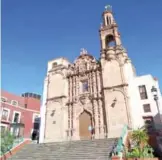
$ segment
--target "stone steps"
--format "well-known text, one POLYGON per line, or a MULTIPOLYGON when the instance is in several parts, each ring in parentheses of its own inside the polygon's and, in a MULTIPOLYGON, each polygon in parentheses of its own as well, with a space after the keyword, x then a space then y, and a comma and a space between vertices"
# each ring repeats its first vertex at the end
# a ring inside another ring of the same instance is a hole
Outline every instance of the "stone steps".
POLYGON ((112 149, 115 144, 115 139, 102 139, 100 140, 83 140, 79 141, 61 142, 50 143, 40 144, 29 144, 27 145, 20 151, 15 155, 12 158, 12 160, 90 160, 94 159, 99 160, 106 160, 110 159, 109 156, 112 149))

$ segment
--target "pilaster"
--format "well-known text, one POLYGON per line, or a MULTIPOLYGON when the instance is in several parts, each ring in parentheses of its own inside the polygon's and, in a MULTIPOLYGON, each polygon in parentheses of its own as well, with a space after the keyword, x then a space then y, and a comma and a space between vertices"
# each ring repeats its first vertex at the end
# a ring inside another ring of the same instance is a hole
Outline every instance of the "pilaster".
POLYGON ((95 116, 95 139, 98 139, 99 137, 99 124, 98 121, 99 123, 98 118, 98 105, 96 100, 94 100, 94 104, 95 116))
POLYGON ((103 108, 102 101, 103 100, 99 99, 99 103, 100 115, 100 138, 104 138, 104 127, 103 114, 103 108))
POLYGON ((93 93, 95 98, 97 97, 97 88, 96 84, 97 86, 96 77, 95 71, 92 72, 93 78, 93 89, 94 89, 93 93))

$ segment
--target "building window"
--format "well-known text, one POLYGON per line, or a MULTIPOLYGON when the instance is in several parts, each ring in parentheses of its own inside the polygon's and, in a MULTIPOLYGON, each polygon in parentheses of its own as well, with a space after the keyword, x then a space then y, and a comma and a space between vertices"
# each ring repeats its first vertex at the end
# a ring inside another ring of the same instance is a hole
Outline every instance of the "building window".
POLYGON ((147 97, 147 93, 145 85, 141 85, 140 87, 139 85, 139 90, 140 96, 142 100, 145 99, 149 98, 147 97))
POLYGON ((1 132, 3 132, 7 129, 6 128, 5 126, 1 126, 1 132))
POLYGON ((57 66, 57 62, 55 62, 52 64, 52 68, 55 68, 57 66))
POLYGON ((9 110, 5 109, 3 109, 2 116, 2 120, 3 120, 7 121, 9 116, 9 110))
POLYGON ((88 92, 88 81, 84 81, 83 83, 82 81, 82 91, 84 92, 88 92))
POLYGON ((3 97, 1 97, 1 102, 7 102, 7 98, 3 97))
POLYGON ((17 106, 18 104, 18 102, 14 100, 13 99, 11 103, 13 104, 11 105, 17 106))
POLYGON ((24 107, 27 108, 27 104, 25 104, 24 107))
POLYGON ((33 129, 37 131, 39 130, 40 124, 40 119, 39 114, 35 113, 33 113, 33 129))
POLYGON ((39 123, 40 119, 39 114, 35 113, 33 113, 33 121, 32 119, 33 123, 39 123))
POLYGON ((15 112, 14 115, 13 122, 15 123, 19 123, 20 119, 20 113, 15 112))
POLYGON ((143 106, 144 112, 151 112, 151 109, 150 104, 144 104, 143 106))

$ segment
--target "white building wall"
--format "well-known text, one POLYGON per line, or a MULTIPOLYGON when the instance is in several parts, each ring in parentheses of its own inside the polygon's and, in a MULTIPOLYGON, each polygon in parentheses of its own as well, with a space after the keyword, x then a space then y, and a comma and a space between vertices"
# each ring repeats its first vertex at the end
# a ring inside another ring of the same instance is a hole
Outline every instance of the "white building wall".
MULTIPOLYGON (((157 88, 158 92, 158 96, 161 97, 160 91, 158 83, 158 81, 154 80, 152 76, 150 75, 145 75, 143 76, 135 77, 130 83, 130 100, 132 113, 133 125, 134 128, 142 127, 144 124, 143 117, 152 116, 154 119, 155 124, 159 124, 160 122, 159 118, 157 118, 158 112, 156 103, 154 100, 151 90, 152 86, 154 86, 157 88), (148 98, 143 100, 141 100, 139 90, 139 86, 141 85, 145 85, 147 93, 148 98), (151 110, 151 112, 144 112, 143 105, 145 104, 150 104, 151 110)), ((161 109, 162 111, 162 105, 161 107, 159 102, 160 111, 161 109)))
MULTIPOLYGON (((62 58, 59 58, 52 60, 48 62, 47 71, 47 76, 44 82, 43 97, 42 104, 40 112, 41 120, 40 128, 39 143, 44 143, 45 141, 44 137, 45 135, 45 130, 47 126, 46 127, 46 122, 47 102, 47 98, 51 98, 49 97, 48 88, 48 84, 50 73, 49 71, 51 71, 55 62, 57 63, 57 67, 59 65, 61 65, 65 67, 69 67, 67 66, 71 63, 65 58, 61 57, 62 58)), ((64 85, 59 85, 57 86, 63 87, 63 93, 60 94, 62 97, 62 95, 67 96, 68 94, 68 85, 67 80, 63 79, 64 85)), ((59 118, 61 119, 59 124, 64 122, 65 120, 67 123, 66 116, 63 114, 68 114, 63 112, 67 112, 62 108, 60 108, 60 113, 57 115, 61 114, 60 117, 57 118, 57 124, 59 120, 59 118), (62 111, 62 115, 61 113, 62 111)), ((62 124, 58 126, 58 129, 54 129, 54 131, 60 130, 58 131, 64 130, 64 126, 66 129, 67 127, 62 124)), ((65 135, 64 132, 60 133, 59 134, 60 136, 65 138, 65 135), (64 134, 64 135, 60 135, 63 134, 64 134)), ((65 76, 66 69, 63 69, 62 72, 65 76)), ((60 92, 61 88, 58 88, 56 92, 57 93, 59 94, 59 90, 60 92)), ((58 108, 56 107, 53 103, 53 107, 54 107, 58 108)), ((57 95, 54 95, 54 97, 56 96, 57 98, 57 95)), ((58 82, 60 82, 59 80, 58 82)), ((56 138, 58 138, 57 136, 56 138)))
POLYGON ((47 92, 48 84, 48 76, 47 76, 44 82, 43 95, 42 101, 42 105, 40 111, 40 118, 41 116, 40 125, 40 130, 39 139, 39 143, 43 143, 44 141, 45 126, 45 121, 46 107, 47 92))
MULTIPOLYGON (((131 121, 131 126, 129 127, 134 127, 134 123, 132 122, 134 122, 134 118, 133 114, 135 113, 135 108, 130 106, 134 106, 134 101, 133 103, 131 99, 132 95, 134 95, 133 91, 131 87, 131 85, 130 85, 134 79, 136 74, 132 64, 130 59, 129 61, 128 59, 127 63, 124 64, 124 75, 125 83, 128 83, 129 84, 128 87, 128 94, 127 92, 128 103, 129 107, 130 105, 129 109, 131 121)), ((138 112, 137 110, 136 112, 138 112)))
POLYGON ((58 58, 50 61, 48 63, 47 73, 48 72, 52 69, 53 63, 55 63, 56 61, 57 65, 62 65, 68 67, 68 66, 70 63, 66 58, 60 57, 62 58, 58 58))

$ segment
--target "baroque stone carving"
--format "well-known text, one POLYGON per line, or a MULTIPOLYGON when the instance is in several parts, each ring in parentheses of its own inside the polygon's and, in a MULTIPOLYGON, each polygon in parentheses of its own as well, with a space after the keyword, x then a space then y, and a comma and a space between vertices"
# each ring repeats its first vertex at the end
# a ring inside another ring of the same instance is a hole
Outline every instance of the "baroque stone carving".
POLYGON ((90 94, 88 93, 84 93, 86 94, 82 94, 79 96, 79 100, 82 105, 84 105, 90 103, 91 103, 92 98, 90 94))

